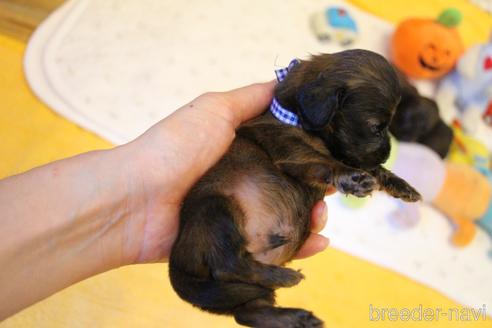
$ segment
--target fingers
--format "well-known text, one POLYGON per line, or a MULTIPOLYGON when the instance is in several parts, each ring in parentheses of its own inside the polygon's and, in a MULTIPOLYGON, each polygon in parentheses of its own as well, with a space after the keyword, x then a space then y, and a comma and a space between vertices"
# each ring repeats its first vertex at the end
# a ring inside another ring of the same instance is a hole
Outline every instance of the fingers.
POLYGON ((240 124, 257 116, 263 112, 270 105, 273 95, 274 88, 277 83, 274 81, 263 83, 258 83, 232 90, 221 94, 226 102, 228 109, 233 113, 233 120, 235 127, 239 126, 240 124))
POLYGON ((315 233, 319 232, 323 229, 326 224, 327 220, 327 207, 325 202, 324 201, 320 201, 315 204, 315 205, 312 210, 311 215, 311 231, 315 233))
POLYGON ((329 243, 329 239, 321 235, 312 232, 306 241, 298 252, 295 257, 297 259, 301 259, 309 257, 317 253, 322 251, 328 247, 329 243))
POLYGON ((312 210, 311 215, 311 232, 308 238, 297 254, 295 258, 298 259, 305 258, 313 255, 323 250, 327 247, 329 243, 329 239, 317 233, 322 230, 326 224, 327 220, 327 207, 325 201, 320 201, 315 204, 312 210))

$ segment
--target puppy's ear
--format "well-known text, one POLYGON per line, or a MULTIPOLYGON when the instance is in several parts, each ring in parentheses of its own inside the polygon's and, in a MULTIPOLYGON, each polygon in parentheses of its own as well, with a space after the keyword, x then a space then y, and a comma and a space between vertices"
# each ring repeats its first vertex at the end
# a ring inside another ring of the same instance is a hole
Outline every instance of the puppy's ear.
POLYGON ((343 98, 345 92, 343 88, 339 88, 334 90, 328 90, 324 87, 320 78, 313 82, 305 85, 297 92, 296 99, 299 105, 302 125, 305 129, 314 131, 319 130, 330 123, 336 111, 340 109, 342 104, 343 98))

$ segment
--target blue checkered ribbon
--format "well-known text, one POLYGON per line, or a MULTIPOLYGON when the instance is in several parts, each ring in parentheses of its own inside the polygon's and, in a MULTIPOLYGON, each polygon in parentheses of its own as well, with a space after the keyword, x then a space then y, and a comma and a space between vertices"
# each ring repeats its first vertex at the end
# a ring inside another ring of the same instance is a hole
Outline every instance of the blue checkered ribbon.
MULTIPOLYGON (((280 105, 276 98, 273 98, 270 108, 271 113, 280 121, 286 124, 296 126, 300 126, 299 119, 297 115, 286 109, 280 105)), ((290 70, 300 62, 298 59, 293 59, 290 63, 288 67, 282 68, 275 71, 276 76, 278 81, 280 82, 284 80, 290 70)))

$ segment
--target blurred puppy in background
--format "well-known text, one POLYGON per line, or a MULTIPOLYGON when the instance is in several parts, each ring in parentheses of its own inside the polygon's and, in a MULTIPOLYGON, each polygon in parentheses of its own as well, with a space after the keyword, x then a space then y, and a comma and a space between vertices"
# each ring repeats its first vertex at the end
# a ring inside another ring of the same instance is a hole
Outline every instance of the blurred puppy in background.
POLYGON ((398 141, 415 142, 425 145, 437 152, 442 159, 448 154, 450 146, 453 140, 453 131, 441 118, 437 104, 434 100, 421 96, 415 87, 411 85, 402 72, 398 72, 399 81, 401 88, 402 97, 390 126, 390 131, 398 141))

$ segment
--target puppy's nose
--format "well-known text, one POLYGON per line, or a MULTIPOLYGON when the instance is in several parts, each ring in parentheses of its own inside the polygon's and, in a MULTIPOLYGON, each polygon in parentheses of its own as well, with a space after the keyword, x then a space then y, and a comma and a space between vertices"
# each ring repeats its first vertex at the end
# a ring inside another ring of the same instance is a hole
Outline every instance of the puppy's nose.
POLYGON ((388 159, 390 155, 390 145, 388 141, 388 144, 383 145, 372 157, 372 161, 369 161, 371 166, 373 167, 373 168, 385 163, 388 159))

